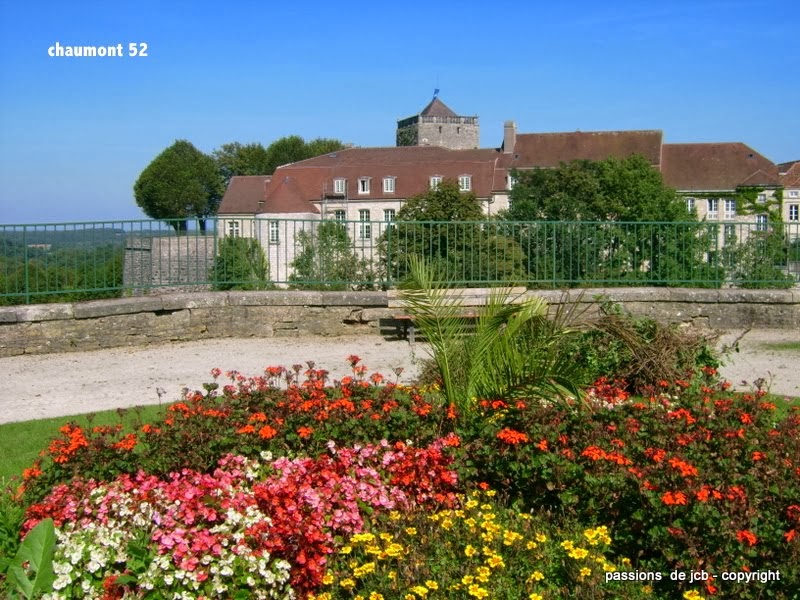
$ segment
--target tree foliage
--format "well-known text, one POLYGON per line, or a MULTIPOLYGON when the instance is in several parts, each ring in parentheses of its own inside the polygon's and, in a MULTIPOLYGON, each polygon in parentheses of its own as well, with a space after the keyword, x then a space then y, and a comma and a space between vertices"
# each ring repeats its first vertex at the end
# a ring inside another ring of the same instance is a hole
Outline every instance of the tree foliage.
POLYGON ((219 175, 215 161, 186 140, 179 140, 158 155, 142 172, 134 185, 134 194, 137 204, 151 219, 170 220, 171 225, 178 231, 187 230, 187 219, 198 218, 201 229, 205 230, 205 219, 216 213, 224 191, 222 179, 219 175))
POLYGON ((225 237, 220 242, 218 253, 211 271, 210 276, 215 290, 264 290, 274 287, 269 279, 269 264, 260 245, 255 238, 225 237))
POLYGON ((513 172, 516 182, 510 193, 510 207, 503 215, 508 221, 528 222, 527 226, 515 229, 517 241, 526 252, 530 278, 535 281, 579 283, 592 280, 597 282, 635 284, 639 281, 656 281, 664 285, 685 285, 695 281, 719 280, 720 276, 712 271, 719 268, 705 260, 713 235, 688 212, 685 204, 675 191, 664 184, 661 175, 640 155, 624 159, 612 158, 596 162, 581 160, 562 164, 556 168, 513 172))
POLYGON ((266 148, 259 143, 242 144, 238 142, 232 142, 223 145, 212 153, 224 182, 226 189, 231 177, 236 176, 265 175, 271 173, 268 153, 266 148))
POLYGON ((397 213, 397 222, 386 228, 378 243, 390 278, 401 280, 409 274, 409 261, 412 256, 425 258, 449 279, 462 282, 512 282, 520 280, 525 274, 524 255, 516 242, 507 235, 501 224, 487 226, 482 222, 485 218, 480 202, 473 192, 460 192, 457 182, 445 180, 436 187, 410 199, 397 213))
POLYGON ((354 252, 352 242, 344 224, 334 221, 325 221, 311 231, 301 231, 296 234, 300 250, 292 263, 293 272, 289 279, 295 287, 307 289, 344 290, 357 282, 367 283, 372 280, 372 275, 367 261, 358 257, 354 252))

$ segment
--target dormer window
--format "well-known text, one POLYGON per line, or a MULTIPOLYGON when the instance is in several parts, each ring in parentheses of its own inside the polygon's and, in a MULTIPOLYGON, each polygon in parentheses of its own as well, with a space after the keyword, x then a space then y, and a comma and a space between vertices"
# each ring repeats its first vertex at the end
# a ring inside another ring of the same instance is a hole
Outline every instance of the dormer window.
POLYGON ((383 193, 395 193, 395 177, 390 176, 388 177, 384 177, 383 182, 383 193))
POLYGON ((368 194, 370 191, 370 177, 361 177, 358 181, 358 190, 359 194, 368 194))
POLYGON ((471 179, 471 175, 463 175, 458 177, 460 191, 464 192, 468 192, 472 190, 471 179))
POLYGON ((430 189, 434 190, 438 189, 438 188, 442 181, 442 177, 440 176, 432 176, 430 179, 430 189))
POLYGON ((346 180, 343 178, 334 179, 334 194, 340 195, 344 195, 346 191, 346 180))

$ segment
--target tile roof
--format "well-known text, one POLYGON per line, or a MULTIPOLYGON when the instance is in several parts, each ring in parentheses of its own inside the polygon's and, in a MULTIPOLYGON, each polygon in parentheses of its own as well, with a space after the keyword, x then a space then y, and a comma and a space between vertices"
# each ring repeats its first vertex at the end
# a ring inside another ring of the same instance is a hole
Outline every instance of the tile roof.
POLYGON ((786 171, 782 173, 780 177, 781 183, 784 187, 800 187, 800 161, 795 161, 786 171))
POLYGON ((740 186, 779 186, 777 166, 742 142, 723 143, 663 144, 662 173, 666 184, 678 190, 712 191, 733 190, 740 186))
POLYGON ((420 113, 421 116, 442 117, 457 117, 458 115, 443 103, 438 97, 434 97, 431 101, 420 113))
POLYGON ((517 134, 510 166, 519 168, 556 167, 561 163, 576 160, 603 160, 610 157, 625 158, 635 154, 643 155, 650 164, 657 167, 661 164, 662 131, 657 130, 574 132, 517 134))
POLYGON ((254 214, 259 211, 258 202, 264 200, 266 187, 270 180, 271 176, 233 176, 230 181, 219 208, 218 214, 254 214))
POLYGON ((281 174, 273 178, 267 189, 265 203, 263 209, 258 211, 259 213, 280 214, 286 214, 309 213, 318 214, 319 210, 311 203, 306 195, 305 191, 296 178, 290 175, 281 174))
POLYGON ((790 161, 778 164, 779 173, 784 174, 788 172, 795 164, 800 163, 800 160, 796 160, 794 161, 790 161))

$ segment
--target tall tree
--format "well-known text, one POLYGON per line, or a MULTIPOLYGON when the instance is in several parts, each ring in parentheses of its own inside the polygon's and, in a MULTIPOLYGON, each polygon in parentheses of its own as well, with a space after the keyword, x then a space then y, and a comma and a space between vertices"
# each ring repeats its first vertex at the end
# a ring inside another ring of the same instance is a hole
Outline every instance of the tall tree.
POLYGON ((226 188, 230 180, 234 176, 262 175, 269 174, 269 155, 266 148, 259 143, 242 144, 238 142, 224 144, 218 149, 213 151, 212 155, 216 162, 226 188))
POLYGON ((186 140, 179 140, 158 155, 142 172, 134 185, 134 194, 136 202, 148 216, 154 219, 170 220, 170 224, 178 231, 186 230, 188 218, 198 218, 201 230, 205 230, 205 219, 216 213, 224 191, 222 179, 219 174, 215 161, 186 140))
POLYGON ((411 198, 397 213, 397 222, 386 229, 380 240, 379 245, 387 267, 389 279, 401 280, 409 273, 410 257, 415 256, 426 259, 440 272, 455 283, 519 281, 524 274, 524 257, 517 243, 506 235, 502 224, 487 224, 479 199, 471 192, 461 192, 456 181, 444 180, 437 187, 411 198))
POLYGON ((710 239, 708 228, 698 223, 674 190, 664 184, 660 173, 640 155, 623 159, 611 158, 601 161, 573 161, 552 169, 537 169, 513 173, 516 183, 510 194, 510 207, 503 216, 509 221, 528 222, 525 226, 516 226, 516 237, 526 253, 530 280, 535 281, 577 284, 589 280, 606 283, 634 283, 638 280, 656 280, 664 284, 686 284, 696 281, 719 280, 714 266, 703 259, 710 239))
POLYGON ((267 160, 268 174, 272 174, 279 166, 310 158, 343 149, 344 145, 340 141, 332 139, 319 138, 306 142, 301 136, 293 135, 275 140, 267 149, 267 160))

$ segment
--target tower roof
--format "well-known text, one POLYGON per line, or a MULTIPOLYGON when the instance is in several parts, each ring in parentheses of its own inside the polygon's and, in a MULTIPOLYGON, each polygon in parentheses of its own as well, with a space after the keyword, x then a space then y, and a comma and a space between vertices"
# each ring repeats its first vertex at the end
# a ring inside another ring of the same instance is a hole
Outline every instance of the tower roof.
POLYGON ((438 97, 434 97, 431 101, 420 113, 421 116, 442 117, 457 117, 458 115, 443 103, 438 97))

